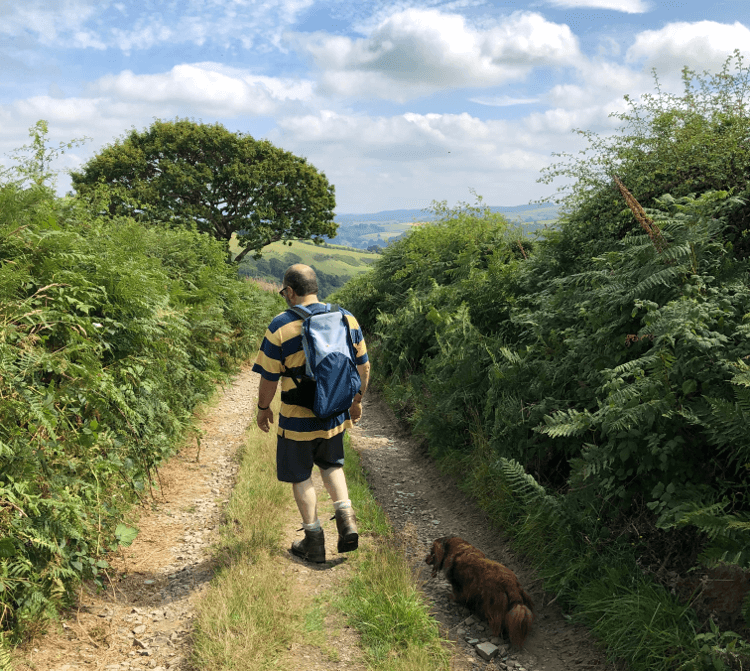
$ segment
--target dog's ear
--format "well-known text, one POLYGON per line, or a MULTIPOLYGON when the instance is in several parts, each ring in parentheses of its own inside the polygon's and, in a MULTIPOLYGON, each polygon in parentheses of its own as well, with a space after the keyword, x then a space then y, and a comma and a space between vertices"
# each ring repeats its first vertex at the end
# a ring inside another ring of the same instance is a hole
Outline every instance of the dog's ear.
POLYGON ((433 563, 436 561, 434 544, 433 542, 433 547, 430 552, 425 558, 425 562, 429 565, 435 564, 433 563))
POLYGON ((427 563, 432 565, 432 572, 433 578, 442 569, 445 555, 445 538, 440 538, 433 541, 432 549, 427 561, 427 563))
POLYGON ((469 544, 458 536, 453 535, 440 539, 442 542, 442 548, 443 558, 441 562, 441 568, 445 573, 447 575, 454 565, 456 561, 457 556, 462 553, 463 548, 469 544))

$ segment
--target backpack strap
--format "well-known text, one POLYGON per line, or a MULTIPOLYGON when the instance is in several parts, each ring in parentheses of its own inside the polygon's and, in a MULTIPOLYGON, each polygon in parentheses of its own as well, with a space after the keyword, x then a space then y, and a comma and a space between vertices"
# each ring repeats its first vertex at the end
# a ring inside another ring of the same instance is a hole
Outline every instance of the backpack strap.
MULTIPOLYGON (((303 321, 313 314, 307 309, 303 306, 299 306, 296 305, 288 308, 288 310, 292 312, 299 317, 303 321)), ((297 387, 301 383, 292 375, 285 372, 282 376, 291 378, 297 387)), ((283 360, 281 365, 283 365, 285 360, 283 360)))
POLYGON ((303 320, 303 321, 313 313, 303 306, 299 305, 296 305, 289 308, 288 309, 293 312, 303 320))

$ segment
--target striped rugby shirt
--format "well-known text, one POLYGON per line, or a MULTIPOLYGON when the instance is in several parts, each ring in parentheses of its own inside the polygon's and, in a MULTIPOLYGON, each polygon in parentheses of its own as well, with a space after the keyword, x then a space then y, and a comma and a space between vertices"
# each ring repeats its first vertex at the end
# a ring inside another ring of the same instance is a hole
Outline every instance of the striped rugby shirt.
MULTIPOLYGON (((295 382, 285 373, 290 372, 299 378, 305 371, 305 356, 302 343, 302 319, 292 311, 288 310, 274 317, 268 328, 252 370, 270 381, 282 380, 281 387, 282 392, 295 388, 295 382)), ((348 411, 338 416, 324 420, 317 418, 311 410, 300 406, 282 403, 277 426, 277 434, 291 440, 304 441, 319 438, 330 438, 353 426, 348 411)), ((362 365, 368 361, 366 346, 361 329, 355 317, 347 311, 343 310, 350 328, 356 355, 356 365, 362 365)), ((314 315, 325 311, 325 303, 314 303, 306 306, 314 315)))

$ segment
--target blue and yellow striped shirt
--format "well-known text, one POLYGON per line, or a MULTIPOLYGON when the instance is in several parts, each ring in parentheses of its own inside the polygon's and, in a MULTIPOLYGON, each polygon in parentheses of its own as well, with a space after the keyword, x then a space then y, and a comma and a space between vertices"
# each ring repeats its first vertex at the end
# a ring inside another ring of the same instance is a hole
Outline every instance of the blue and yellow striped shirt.
MULTIPOLYGON (((287 372, 299 376, 304 373, 305 361, 301 335, 302 327, 302 319, 292 311, 288 310, 274 317, 267 330, 255 363, 252 370, 271 382, 282 379, 281 392, 295 388, 295 384, 287 372)), ((277 426, 277 433, 289 439, 300 441, 331 437, 340 433, 352 425, 348 411, 336 417, 325 420, 318 419, 310 409, 295 405, 282 403, 277 426)), ((349 326, 356 354, 356 365, 362 365, 368 361, 366 346, 361 329, 355 317, 344 310, 349 326)), ((325 305, 320 302, 304 306, 315 314, 325 311, 325 305)))

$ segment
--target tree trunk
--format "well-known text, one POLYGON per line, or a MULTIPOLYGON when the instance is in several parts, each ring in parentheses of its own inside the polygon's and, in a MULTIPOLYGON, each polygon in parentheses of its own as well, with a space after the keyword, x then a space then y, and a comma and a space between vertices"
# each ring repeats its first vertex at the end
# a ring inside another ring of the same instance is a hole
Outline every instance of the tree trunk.
MULTIPOLYGON (((238 264, 239 264, 246 254, 251 251, 255 251, 251 248, 249 247, 245 247, 247 248, 242 249, 238 255, 234 258, 234 262, 238 264)), ((231 261, 231 251, 229 251, 230 263, 231 261)))

